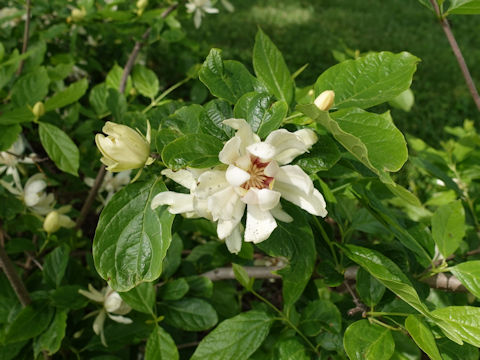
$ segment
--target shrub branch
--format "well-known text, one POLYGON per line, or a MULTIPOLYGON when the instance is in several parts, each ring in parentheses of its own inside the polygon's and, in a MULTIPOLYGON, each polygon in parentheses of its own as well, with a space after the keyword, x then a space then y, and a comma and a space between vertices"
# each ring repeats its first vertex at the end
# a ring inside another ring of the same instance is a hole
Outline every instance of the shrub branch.
MULTIPOLYGON (((24 31, 23 39, 22 52, 20 53, 25 54, 26 52, 28 47, 29 35, 30 24, 31 14, 31 0, 27 0, 26 3, 26 17, 24 31)), ((19 76, 22 72, 24 64, 24 59, 22 59, 17 70, 16 75, 19 76)))

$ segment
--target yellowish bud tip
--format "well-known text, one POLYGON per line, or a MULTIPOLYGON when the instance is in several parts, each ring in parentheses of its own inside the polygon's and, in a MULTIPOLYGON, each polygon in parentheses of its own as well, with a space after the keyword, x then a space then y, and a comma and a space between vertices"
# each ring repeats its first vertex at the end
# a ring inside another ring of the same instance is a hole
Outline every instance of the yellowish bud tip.
POLYGON ((148 5, 148 0, 138 0, 136 3, 136 5, 137 9, 141 10, 143 13, 143 11, 148 5))
POLYGON ((35 104, 32 109, 32 112, 37 119, 45 114, 45 108, 43 102, 40 101, 36 103, 35 104))
POLYGON ((132 87, 129 92, 130 95, 133 96, 137 95, 137 90, 133 87, 132 87))
POLYGON ((76 22, 79 21, 80 21, 86 16, 86 12, 85 8, 80 9, 76 8, 73 8, 71 12, 71 19, 76 22))
POLYGON ((51 211, 46 217, 43 224, 43 228, 48 234, 53 233, 59 230, 61 226, 60 224, 59 213, 56 211, 51 211))
POLYGON ((321 93, 314 101, 314 103, 317 107, 318 108, 323 111, 327 111, 330 109, 334 102, 335 94, 333 90, 326 90, 321 93))

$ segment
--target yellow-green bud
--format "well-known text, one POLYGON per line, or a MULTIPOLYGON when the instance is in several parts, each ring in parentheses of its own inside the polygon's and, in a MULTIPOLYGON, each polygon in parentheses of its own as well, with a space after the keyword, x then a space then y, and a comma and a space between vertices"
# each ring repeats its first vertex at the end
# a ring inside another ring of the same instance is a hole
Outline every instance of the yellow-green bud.
POLYGON ((71 12, 71 19, 75 22, 81 21, 86 16, 86 12, 85 8, 77 9, 79 8, 73 8, 71 12))
POLYGON ((50 234, 56 232, 62 227, 69 228, 74 228, 75 224, 69 217, 56 211, 51 211, 46 217, 43 224, 43 228, 46 232, 50 234))
POLYGON ((137 91, 133 86, 129 91, 129 95, 134 96, 138 95, 137 94, 137 91))
POLYGON ((137 9, 142 10, 144 10, 148 5, 148 0, 138 0, 136 3, 136 5, 137 9))
POLYGON ((314 103, 317 107, 318 108, 323 111, 327 111, 330 109, 334 102, 335 93, 331 90, 326 90, 321 93, 314 101, 314 103))
POLYGON ((45 114, 45 108, 43 102, 39 101, 40 102, 35 103, 32 109, 32 112, 37 119, 45 114))
POLYGON ((125 170, 141 168, 146 165, 150 165, 155 160, 150 157, 150 125, 147 121, 147 133, 146 137, 139 132, 125 125, 118 124, 113 122, 107 122, 104 126, 102 131, 109 136, 106 137, 102 134, 97 134, 95 138, 96 144, 103 156, 100 161, 107 166, 107 170, 114 172, 120 172, 125 170))

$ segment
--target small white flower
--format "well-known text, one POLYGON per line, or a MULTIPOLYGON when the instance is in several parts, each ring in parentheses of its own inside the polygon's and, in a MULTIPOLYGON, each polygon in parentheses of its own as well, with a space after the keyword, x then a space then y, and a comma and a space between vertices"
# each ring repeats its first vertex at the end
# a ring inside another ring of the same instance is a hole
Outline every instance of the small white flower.
POLYGON ((215 14, 219 12, 219 10, 213 7, 210 0, 189 0, 187 4, 186 3, 187 13, 194 13, 194 24, 197 29, 201 26, 202 18, 205 14, 215 14))
POLYGON ((39 215, 45 215, 52 211, 55 200, 53 193, 47 194, 45 190, 47 186, 46 180, 44 175, 39 173, 29 178, 26 183, 23 192, 23 198, 25 205, 31 209, 35 213, 39 215))
MULTIPOLYGON (((131 170, 127 170, 118 173, 115 175, 111 172, 106 172, 105 176, 101 186, 98 192, 99 198, 102 203, 102 207, 106 205, 111 199, 115 193, 125 186, 130 183, 131 177, 131 170), (106 192, 107 194, 105 198, 100 194, 106 192)), ((84 179, 85 184, 90 187, 93 187, 95 179, 88 177, 84 179)))
POLYGON ((91 300, 104 305, 101 310, 90 313, 86 317, 97 315, 93 324, 94 333, 100 336, 103 345, 107 346, 104 334, 104 323, 107 316, 114 321, 124 324, 128 324, 133 323, 131 319, 121 315, 125 315, 132 310, 130 306, 123 301, 119 294, 108 286, 103 288, 101 291, 96 290, 91 284, 88 285, 89 291, 79 289, 79 293, 91 300))
POLYGON ((313 130, 303 129, 293 133, 283 129, 274 131, 262 142, 258 136, 252 132, 249 124, 244 119, 230 119, 223 122, 229 126, 237 130, 236 135, 225 144, 219 155, 219 160, 228 167, 219 167, 194 175, 191 170, 181 170, 176 173, 166 169, 162 173, 190 190, 190 194, 182 194, 168 191, 156 195, 151 204, 152 208, 162 205, 169 205, 169 212, 175 214, 184 213, 197 215, 217 222, 217 234, 220 239, 225 239, 230 252, 238 253, 241 247, 241 220, 247 207, 247 211, 244 241, 258 243, 267 239, 277 226, 275 219, 286 222, 292 221, 291 217, 281 209, 280 198, 282 197, 314 215, 325 217, 327 213, 325 201, 319 191, 315 189, 312 181, 298 165, 287 165, 296 157, 306 152, 318 140, 313 130))
POLYGON ((6 151, 0 152, 0 175, 5 172, 6 175, 12 176, 14 184, 17 188, 21 188, 21 183, 18 168, 21 163, 32 164, 33 162, 31 158, 24 158, 23 154, 25 150, 25 145, 23 140, 21 136, 19 136, 12 146, 6 151))

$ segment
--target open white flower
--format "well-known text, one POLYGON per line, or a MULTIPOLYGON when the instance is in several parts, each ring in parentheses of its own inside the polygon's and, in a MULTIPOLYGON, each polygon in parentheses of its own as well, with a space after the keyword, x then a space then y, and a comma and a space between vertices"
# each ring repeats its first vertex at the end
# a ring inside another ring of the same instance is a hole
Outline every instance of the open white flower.
POLYGON ((282 197, 314 215, 325 217, 327 214, 325 201, 319 191, 315 189, 312 181, 298 165, 287 165, 296 157, 306 152, 318 140, 313 130, 303 129, 293 133, 283 129, 274 131, 262 142, 258 136, 252 132, 250 125, 244 119, 230 119, 223 122, 229 126, 237 130, 236 135, 225 144, 219 155, 219 160, 228 167, 220 167, 204 171, 197 177, 190 170, 182 170, 175 173, 168 170, 162 173, 191 190, 189 195, 170 192, 159 193, 153 200, 151 206, 168 205, 171 213, 188 213, 212 219, 217 222, 217 234, 220 239, 225 239, 229 250, 236 253, 241 249, 241 220, 247 207, 247 211, 244 241, 258 243, 267 239, 277 226, 276 219, 285 222, 293 221, 291 217, 281 209, 280 198, 282 197))
POLYGON ((210 0, 189 0, 186 6, 188 13, 194 13, 194 24, 197 29, 201 26, 202 18, 205 14, 215 14, 219 12, 219 10, 213 7, 210 0))
POLYGON ((19 136, 12 146, 6 151, 0 152, 0 175, 4 173, 13 177, 13 182, 17 188, 21 188, 21 183, 18 168, 21 163, 31 164, 33 163, 32 159, 28 157, 24 159, 23 154, 25 150, 25 145, 23 140, 21 136, 19 136))
POLYGON ((114 321, 119 323, 128 324, 132 323, 131 319, 121 315, 125 315, 132 310, 130 306, 123 301, 119 294, 108 286, 103 288, 101 291, 96 290, 91 284, 88 285, 89 291, 81 290, 80 288, 79 293, 91 300, 92 300, 103 305, 103 309, 89 313, 86 317, 97 315, 93 324, 94 333, 100 336, 103 345, 107 346, 104 334, 104 323, 107 316, 114 321))
MULTIPOLYGON (((102 204, 99 210, 109 202, 113 195, 125 186, 130 183, 131 179, 131 170, 125 170, 114 175, 111 171, 106 173, 103 181, 98 192, 98 197, 102 204), (107 193, 105 199, 102 194, 105 192, 107 193)), ((95 179, 87 177, 84 180, 85 184, 90 187, 94 187, 95 179)))

